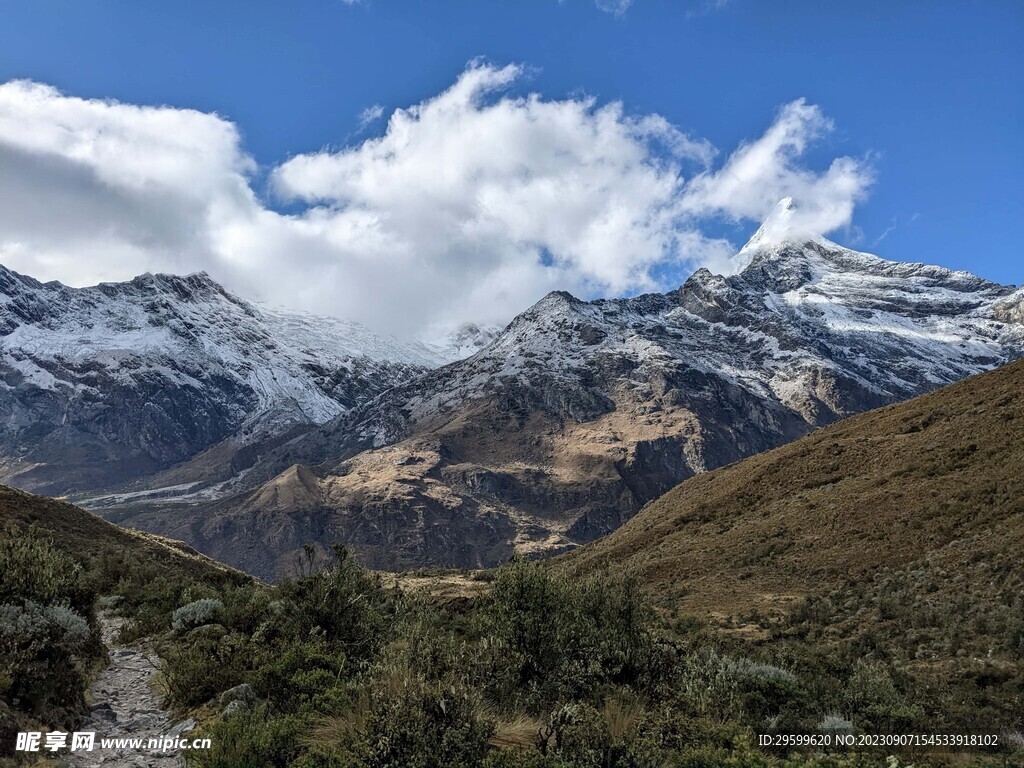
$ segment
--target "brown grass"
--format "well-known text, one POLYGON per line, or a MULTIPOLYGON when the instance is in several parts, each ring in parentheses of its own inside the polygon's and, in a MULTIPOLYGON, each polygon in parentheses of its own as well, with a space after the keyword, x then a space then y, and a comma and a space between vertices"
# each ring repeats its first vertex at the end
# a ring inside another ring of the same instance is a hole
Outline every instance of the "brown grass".
POLYGON ((194 578, 202 578, 211 574, 230 574, 245 579, 240 572, 206 557, 182 542, 151 534, 122 528, 71 504, 0 485, 0 536, 15 535, 32 529, 50 539, 55 547, 78 559, 93 559, 105 553, 118 553, 131 549, 149 561, 194 578))
MULTIPOLYGON (((807 595, 821 595, 871 577, 881 569, 897 570, 924 561, 936 572, 978 574, 974 586, 997 597, 999 586, 983 584, 992 574, 969 566, 1018 561, 1024 538, 1024 360, 907 402, 850 418, 781 447, 688 480, 648 506, 618 531, 561 559, 558 566, 580 574, 610 565, 640 575, 656 603, 665 609, 722 618, 754 612, 784 616, 807 595)), ((950 580, 938 589, 965 589, 950 580)))
POLYGON ((543 729, 543 722, 536 718, 524 714, 520 714, 507 719, 498 719, 495 724, 495 732, 488 742, 492 747, 507 748, 530 749, 536 745, 543 729))

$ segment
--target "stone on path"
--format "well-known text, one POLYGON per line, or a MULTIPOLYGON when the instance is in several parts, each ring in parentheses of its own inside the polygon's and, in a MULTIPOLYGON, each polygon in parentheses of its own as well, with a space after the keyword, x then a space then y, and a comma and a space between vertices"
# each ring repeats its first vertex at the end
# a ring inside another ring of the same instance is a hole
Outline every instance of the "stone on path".
POLYGON ((86 732, 95 731, 95 748, 89 752, 79 750, 67 753, 69 768, 138 768, 184 768, 185 762, 180 752, 148 750, 145 744, 151 739, 180 736, 195 726, 195 720, 174 724, 168 711, 162 707, 160 695, 153 689, 152 681, 159 668, 159 658, 141 645, 117 646, 116 639, 125 619, 104 614, 100 615, 102 638, 108 650, 109 664, 89 689, 90 713, 76 730, 86 732), (100 748, 102 738, 121 738, 142 739, 142 748, 100 748))

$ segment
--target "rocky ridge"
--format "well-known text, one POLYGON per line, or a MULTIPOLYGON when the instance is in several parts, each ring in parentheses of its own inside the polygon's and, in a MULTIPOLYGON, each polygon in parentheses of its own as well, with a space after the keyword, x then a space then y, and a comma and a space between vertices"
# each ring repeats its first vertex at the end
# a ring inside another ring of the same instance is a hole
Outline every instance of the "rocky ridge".
POLYGON ((897 263, 847 249, 820 237, 770 238, 770 221, 736 257, 738 272, 727 277, 699 269, 675 292, 584 302, 566 293, 552 293, 515 319, 490 345, 471 357, 405 381, 333 420, 272 450, 246 474, 225 486, 230 495, 201 504, 118 504, 107 513, 134 525, 181 538, 218 558, 268 577, 282 573, 304 542, 349 544, 371 566, 392 569, 429 565, 472 567, 496 564, 516 552, 534 554, 561 552, 614 530, 644 505, 687 478, 794 439, 837 419, 914 396, 1022 356, 1024 344, 1019 316, 1020 292, 970 274, 917 263, 897 263))
POLYGON ((82 289, 37 281, 0 266, 0 480, 30 490, 55 495, 109 488, 174 469, 151 484, 203 487, 241 471, 276 442, 334 418, 400 382, 450 360, 453 350, 379 336, 352 322, 269 308, 239 299, 203 273, 183 276, 145 274, 126 283, 106 283, 82 289))

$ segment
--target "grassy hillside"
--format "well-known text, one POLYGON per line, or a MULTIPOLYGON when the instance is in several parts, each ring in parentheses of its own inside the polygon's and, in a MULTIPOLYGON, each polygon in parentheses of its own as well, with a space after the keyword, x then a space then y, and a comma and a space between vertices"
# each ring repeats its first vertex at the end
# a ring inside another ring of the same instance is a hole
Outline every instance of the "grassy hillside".
POLYGON ((32 532, 49 540, 56 549, 66 553, 91 571, 105 559, 122 557, 129 554, 169 573, 200 579, 238 578, 238 572, 199 553, 181 542, 150 534, 122 528, 71 504, 0 485, 0 537, 9 538, 32 532))
POLYGON ((171 611, 197 594, 219 591, 252 582, 251 578, 219 564, 175 542, 124 530, 72 505, 0 486, 0 764, 4 764, 14 747, 14 735, 18 730, 68 729, 77 725, 85 713, 84 690, 105 659, 96 615, 101 595, 109 595, 109 605, 129 619, 128 634, 142 635, 167 630, 171 611))
POLYGON ((936 580, 940 596, 963 595, 967 587, 991 585, 990 598, 999 599, 1021 588, 1020 554, 1024 549, 1024 360, 904 403, 846 419, 793 443, 688 480, 648 506, 621 529, 569 557, 571 568, 585 570, 608 564, 640 574, 660 605, 723 614, 784 609, 796 599, 913 567, 947 576, 936 580))
POLYGON ((904 403, 850 418, 787 445, 687 481, 647 507, 619 531, 564 558, 558 567, 573 575, 609 568, 638 577, 654 603, 670 616, 689 616, 716 626, 743 646, 776 654, 810 648, 847 658, 881 658, 924 686, 936 686, 953 711, 975 712, 998 701, 1004 711, 1024 711, 1024 446, 1024 362, 1017 362, 904 403))

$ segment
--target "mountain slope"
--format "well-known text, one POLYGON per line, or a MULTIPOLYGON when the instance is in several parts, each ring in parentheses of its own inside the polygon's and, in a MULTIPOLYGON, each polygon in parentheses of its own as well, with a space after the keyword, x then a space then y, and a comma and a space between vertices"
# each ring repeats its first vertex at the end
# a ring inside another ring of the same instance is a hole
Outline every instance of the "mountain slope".
POLYGON ((726 278, 700 269, 676 292, 588 302, 555 292, 515 319, 489 346, 470 358, 406 381, 350 412, 271 451, 233 486, 240 492, 200 507, 124 504, 110 511, 117 519, 188 540, 219 558, 270 577, 306 542, 345 542, 373 566, 398 569, 428 564, 474 567, 497 564, 514 552, 555 554, 614 530, 649 501, 689 477, 792 440, 836 419, 908 398, 1019 357, 1024 347, 1017 318, 1022 294, 974 276, 920 264, 900 264, 848 250, 821 238, 772 244, 759 236, 738 255, 743 270, 726 278))
MULTIPOLYGON (((98 724, 104 732, 114 723, 109 704, 114 696, 114 709, 127 715, 127 703, 139 697, 130 687, 143 685, 157 667, 157 658, 135 656, 134 663, 125 664, 124 649, 113 650, 112 640, 118 627, 133 637, 165 629, 170 624, 170 611, 198 595, 218 594, 231 587, 258 586, 245 574, 213 561, 179 542, 123 529, 69 504, 0 485, 0 698, 0 765, 25 764, 15 759, 15 734, 22 731, 53 730, 69 731, 98 724), (101 626, 103 638, 112 648, 112 661, 101 684, 92 686, 92 700, 85 693, 109 659, 101 641, 101 626), (97 616, 100 605, 118 612, 118 618, 97 616), (91 719, 88 704, 96 714, 91 719)), ((120 718, 121 725, 138 736, 155 716, 159 695, 144 696, 148 704, 139 719, 120 718)))
POLYGON ((87 511, 67 503, 0 485, 0 538, 11 538, 25 535, 30 532, 47 540, 54 546, 85 566, 104 557, 121 558, 129 554, 153 568, 162 570, 165 574, 221 583, 240 583, 250 580, 246 576, 201 554, 181 542, 141 532, 123 529, 87 511))
POLYGON ((178 470, 174 483, 194 482, 241 469, 251 458, 244 453, 344 413, 398 382, 441 363, 436 350, 380 337, 353 323, 260 307, 233 296, 203 273, 187 276, 145 275, 128 282, 75 289, 56 283, 43 284, 0 266, 0 480, 53 495, 106 487, 158 472, 227 441, 193 468, 178 470))
POLYGON ((616 532, 569 555, 558 566, 580 574, 608 567, 637 574, 658 604, 671 610, 755 623, 818 621, 830 637, 851 638, 869 631, 908 645, 907 651, 927 659, 943 632, 956 634, 964 645, 974 636, 979 642, 968 651, 991 656, 993 650, 1024 655, 1024 575, 1019 564, 1024 546, 1024 360, 911 400, 847 419, 787 445, 686 481, 654 502, 616 532))

